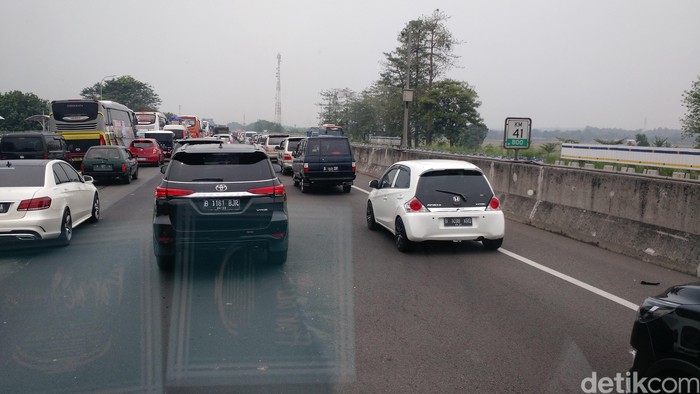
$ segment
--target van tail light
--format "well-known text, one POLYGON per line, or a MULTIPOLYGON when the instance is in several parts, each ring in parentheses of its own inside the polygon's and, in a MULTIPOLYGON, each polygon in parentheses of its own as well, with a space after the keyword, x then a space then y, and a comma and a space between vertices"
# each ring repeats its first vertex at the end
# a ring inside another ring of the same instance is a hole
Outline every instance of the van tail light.
POLYGON ((356 172, 356 163, 354 160, 352 163, 352 172, 356 172))
POLYGON ((486 209, 488 211, 496 211, 500 210, 500 202, 496 196, 493 196, 490 201, 486 209))
POLYGON ((50 208, 52 199, 49 197, 40 197, 38 198, 34 198, 21 201, 18 206, 17 211, 27 211, 42 210, 50 208))
POLYGON ((272 186, 247 189, 248 193, 259 195, 273 195, 276 197, 286 197, 286 192, 283 184, 279 184, 281 185, 276 185, 272 186))
POLYGON ((431 212, 415 197, 410 200, 404 204, 404 209, 405 207, 406 212, 431 212))
POLYGON ((307 173, 308 171, 309 173, 309 167, 308 163, 304 163, 303 166, 303 172, 307 173))
POLYGON ((184 189, 167 188, 161 187, 157 187, 155 193, 155 199, 161 199, 171 197, 186 196, 194 193, 194 190, 184 189))

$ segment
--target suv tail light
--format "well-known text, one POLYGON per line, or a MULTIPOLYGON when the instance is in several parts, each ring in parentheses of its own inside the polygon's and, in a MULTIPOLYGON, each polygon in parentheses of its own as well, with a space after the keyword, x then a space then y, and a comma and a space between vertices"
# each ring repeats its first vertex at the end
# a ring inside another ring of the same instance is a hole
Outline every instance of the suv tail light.
POLYGON ((356 163, 354 160, 352 163, 352 172, 356 172, 356 163))
POLYGON ((284 157, 284 160, 289 161, 293 160, 293 157, 290 155, 292 154, 286 153, 284 157))
POLYGON ((404 209, 405 207, 406 212, 431 212, 415 197, 410 200, 404 204, 404 209))
POLYGON ((500 210, 500 202, 496 196, 493 196, 490 201, 486 209, 488 211, 495 211, 500 210))
POLYGON ((183 196, 195 193, 193 190, 157 187, 155 193, 155 198, 163 198, 183 196))
POLYGON ((286 192, 283 184, 272 186, 258 188, 254 188, 248 189, 248 193, 259 195, 273 195, 276 197, 286 197, 286 192))
POLYGON ((305 172, 305 173, 309 171, 309 167, 308 163, 304 163, 303 166, 303 172, 305 172))
POLYGON ((34 198, 21 201, 18 206, 17 211, 25 211, 42 210, 50 208, 52 199, 49 197, 41 197, 39 198, 34 198))

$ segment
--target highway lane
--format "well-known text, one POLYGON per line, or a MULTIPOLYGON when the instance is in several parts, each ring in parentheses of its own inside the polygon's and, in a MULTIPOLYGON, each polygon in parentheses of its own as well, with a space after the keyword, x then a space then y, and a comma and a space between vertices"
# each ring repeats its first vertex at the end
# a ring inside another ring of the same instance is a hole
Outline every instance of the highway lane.
MULTIPOLYGON (((100 185, 104 218, 97 224, 78 227, 68 248, 33 248, 0 256, 0 386, 14 392, 115 390, 187 392, 229 391, 448 392, 545 392, 580 391, 580 381, 595 371, 602 377, 625 372, 631 364, 628 341, 636 311, 535 268, 508 254, 484 251, 479 243, 427 243, 409 255, 398 253, 388 232, 369 232, 364 217, 366 194, 356 188, 348 195, 337 189, 302 194, 288 176, 281 176, 287 188, 290 219, 290 250, 288 263, 282 268, 262 267, 255 262, 263 257, 254 250, 232 250, 226 255, 205 250, 187 251, 174 274, 159 274, 151 250, 150 227, 153 191, 160 175, 155 168, 141 168, 140 179, 130 185, 100 185)), ((693 278, 508 220, 503 249, 565 274, 634 304, 672 284, 694 281, 693 278), (640 281, 659 282, 658 286, 642 286, 640 281)), ((368 177, 359 175, 356 186, 367 191, 368 177)))

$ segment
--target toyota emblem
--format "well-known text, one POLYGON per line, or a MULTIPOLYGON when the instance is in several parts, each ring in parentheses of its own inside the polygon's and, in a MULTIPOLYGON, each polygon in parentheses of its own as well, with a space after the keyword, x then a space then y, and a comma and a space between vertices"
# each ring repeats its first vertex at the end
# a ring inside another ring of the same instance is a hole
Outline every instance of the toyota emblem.
POLYGON ((216 185, 215 189, 217 190, 215 191, 223 192, 227 190, 227 186, 224 184, 218 184, 220 185, 216 185))

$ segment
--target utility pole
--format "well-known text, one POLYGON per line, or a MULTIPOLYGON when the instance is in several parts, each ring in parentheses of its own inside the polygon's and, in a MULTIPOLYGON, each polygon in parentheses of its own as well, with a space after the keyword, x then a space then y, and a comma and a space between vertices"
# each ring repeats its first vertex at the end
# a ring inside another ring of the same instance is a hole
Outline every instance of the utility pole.
POLYGON ((413 90, 410 89, 410 74, 411 66, 410 68, 411 60, 411 32, 409 26, 407 41, 406 69, 405 87, 403 93, 404 110, 403 131, 401 146, 402 149, 407 149, 408 145, 408 134, 409 112, 409 105, 413 100, 413 90))
POLYGON ((277 64, 276 81, 276 87, 275 110, 275 122, 282 128, 281 109, 281 75, 280 71, 281 65, 281 54, 278 53, 277 56, 278 66, 277 64))

